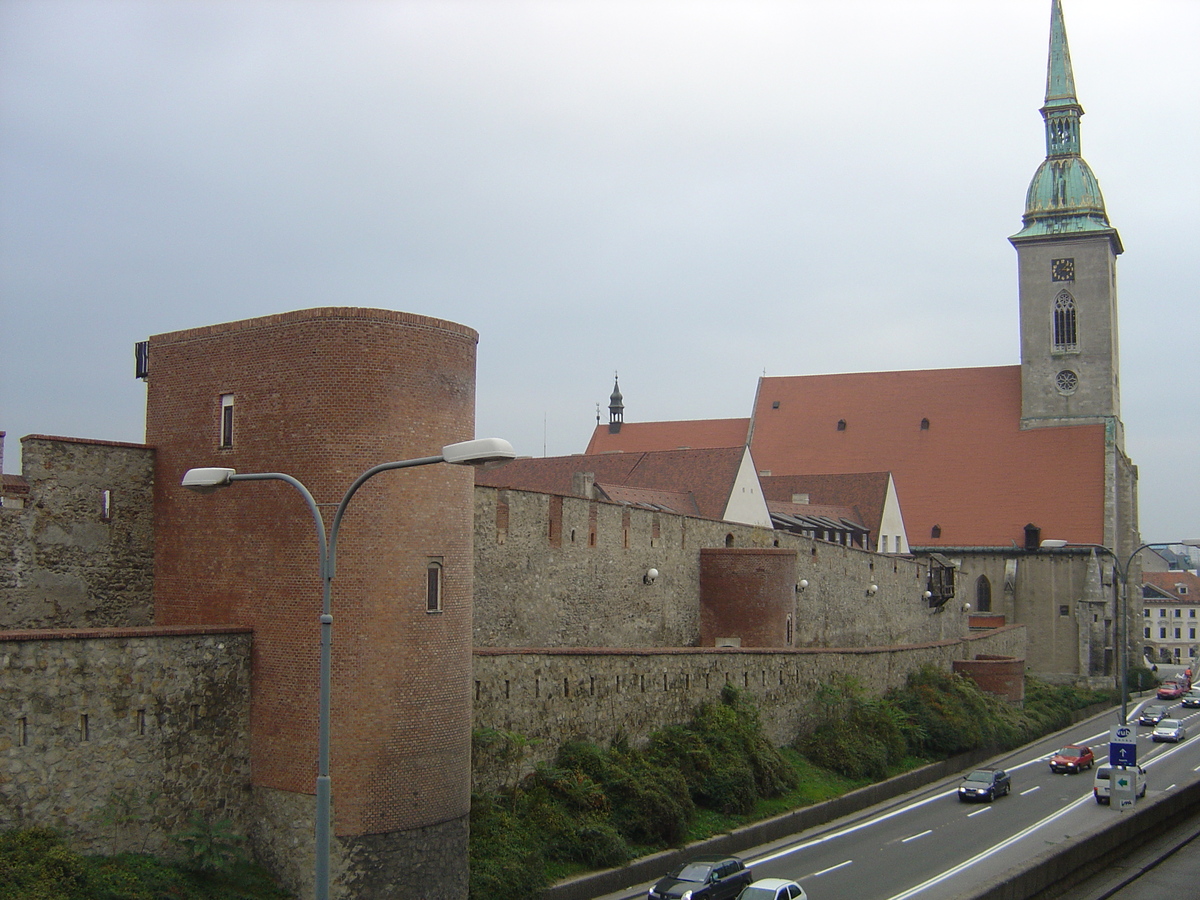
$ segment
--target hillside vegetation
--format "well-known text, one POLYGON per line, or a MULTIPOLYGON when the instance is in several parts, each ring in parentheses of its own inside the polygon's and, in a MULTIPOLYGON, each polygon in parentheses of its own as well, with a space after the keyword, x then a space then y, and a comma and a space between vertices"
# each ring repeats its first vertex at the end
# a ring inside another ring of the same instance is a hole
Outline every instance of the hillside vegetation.
POLYGON ((1011 749, 1070 724, 1073 711, 1113 699, 1110 694, 1027 680, 1025 706, 1018 708, 981 691, 972 680, 930 667, 911 673, 905 687, 872 698, 858 681, 849 677, 819 688, 814 726, 787 748, 775 748, 764 736, 755 706, 742 693, 727 685, 719 702, 700 706, 689 721, 656 731, 642 748, 619 739, 606 748, 577 740, 560 746, 554 762, 518 778, 529 744, 519 735, 491 730, 475 732, 476 758, 512 773, 508 784, 496 793, 473 795, 471 822, 471 897, 533 896, 557 879, 576 872, 619 865, 635 857, 719 833, 749 822, 823 800, 929 762, 979 748, 1011 749))

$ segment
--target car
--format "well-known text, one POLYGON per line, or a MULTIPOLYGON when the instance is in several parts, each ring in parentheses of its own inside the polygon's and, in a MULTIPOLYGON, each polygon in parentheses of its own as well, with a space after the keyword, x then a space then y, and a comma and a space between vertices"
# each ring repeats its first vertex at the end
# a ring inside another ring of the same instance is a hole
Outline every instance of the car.
POLYGON ((752 871, 737 857, 704 856, 693 859, 674 868, 650 888, 647 900, 735 900, 745 887, 753 882, 752 871))
POLYGON ((1151 705, 1145 707, 1142 711, 1138 721, 1143 725, 1156 725, 1159 721, 1167 716, 1169 712, 1169 706, 1151 705))
POLYGON ((1182 685, 1174 681, 1165 681, 1158 687, 1156 695, 1159 700, 1175 700, 1182 697, 1185 690, 1182 685))
POLYGON ((1068 745, 1057 751, 1050 759, 1049 764, 1051 771, 1056 773, 1061 772, 1076 773, 1083 770, 1092 768, 1094 761, 1093 751, 1089 747, 1082 745, 1068 745))
POLYGON ((1200 692, 1194 689, 1188 691, 1181 699, 1181 705, 1186 708, 1200 708, 1200 692))
POLYGON ((1186 728, 1180 720, 1172 719, 1162 719, 1157 724, 1151 736, 1153 742, 1169 741, 1173 743, 1178 743, 1186 738, 1186 728))
POLYGON ((756 881, 746 887, 738 897, 738 900, 807 900, 807 895, 803 888, 795 882, 776 878, 768 878, 756 881))
POLYGON ((997 768, 984 768, 975 770, 967 775, 958 789, 958 796, 961 801, 980 800, 993 801, 996 797, 1008 794, 1011 790, 1011 777, 1005 770, 997 768))
MULTIPOLYGON (((1101 804, 1109 804, 1113 768, 1107 764, 1096 768, 1093 783, 1093 792, 1096 803, 1101 804)), ((1144 797, 1146 793, 1146 772, 1141 766, 1130 766, 1125 771, 1134 777, 1135 790, 1138 798, 1144 797)))

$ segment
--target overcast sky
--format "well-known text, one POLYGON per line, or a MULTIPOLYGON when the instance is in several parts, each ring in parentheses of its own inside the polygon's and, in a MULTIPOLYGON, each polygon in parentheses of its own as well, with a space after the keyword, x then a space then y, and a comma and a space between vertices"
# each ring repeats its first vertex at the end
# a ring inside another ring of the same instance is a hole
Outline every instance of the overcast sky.
MULTIPOLYGON (((1042 121, 1050 0, 893 0, 674 2, 472 2, 0 0, 0 429, 8 432, 4 471, 19 472, 19 438, 31 432, 141 442, 146 388, 133 377, 133 343, 153 334, 318 305, 384 307, 446 318, 479 330, 477 434, 509 437, 522 455, 581 453, 619 371, 628 421, 748 416, 758 376, 1018 363, 1016 255, 1006 238, 1019 230, 1026 187, 1045 154, 1042 121)), ((1083 119, 1082 145, 1127 250, 1119 262, 1123 407, 1128 451, 1141 470, 1141 532, 1147 540, 1200 537, 1200 324, 1200 103, 1199 0, 1063 0, 1083 119)))

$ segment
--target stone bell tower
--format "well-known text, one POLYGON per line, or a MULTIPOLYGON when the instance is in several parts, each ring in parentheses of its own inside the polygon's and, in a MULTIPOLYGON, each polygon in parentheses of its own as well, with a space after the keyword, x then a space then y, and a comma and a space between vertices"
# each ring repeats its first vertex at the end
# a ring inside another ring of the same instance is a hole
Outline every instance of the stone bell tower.
POLYGON ((1116 258, 1123 250, 1117 230, 1110 225, 1098 182, 1080 152, 1080 119, 1084 112, 1077 99, 1060 0, 1052 0, 1049 54, 1045 102, 1040 111, 1045 122, 1046 156, 1028 187, 1022 230, 1010 238, 1018 254, 1022 382, 1022 428, 1104 422, 1118 447, 1123 446, 1120 412, 1116 258))

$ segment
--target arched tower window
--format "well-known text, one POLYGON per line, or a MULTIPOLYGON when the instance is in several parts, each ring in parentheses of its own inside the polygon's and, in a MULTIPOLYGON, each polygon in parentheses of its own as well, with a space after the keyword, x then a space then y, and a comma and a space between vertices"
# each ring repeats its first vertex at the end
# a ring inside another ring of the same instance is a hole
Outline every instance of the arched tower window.
POLYGON ((1070 293, 1064 290, 1059 293, 1055 300, 1053 319, 1053 349, 1058 352, 1073 351, 1078 350, 1076 307, 1074 299, 1070 293))
POLYGON ((976 582, 976 602, 975 607, 978 613, 986 613, 991 612, 991 587, 989 579, 986 576, 980 575, 976 582))

